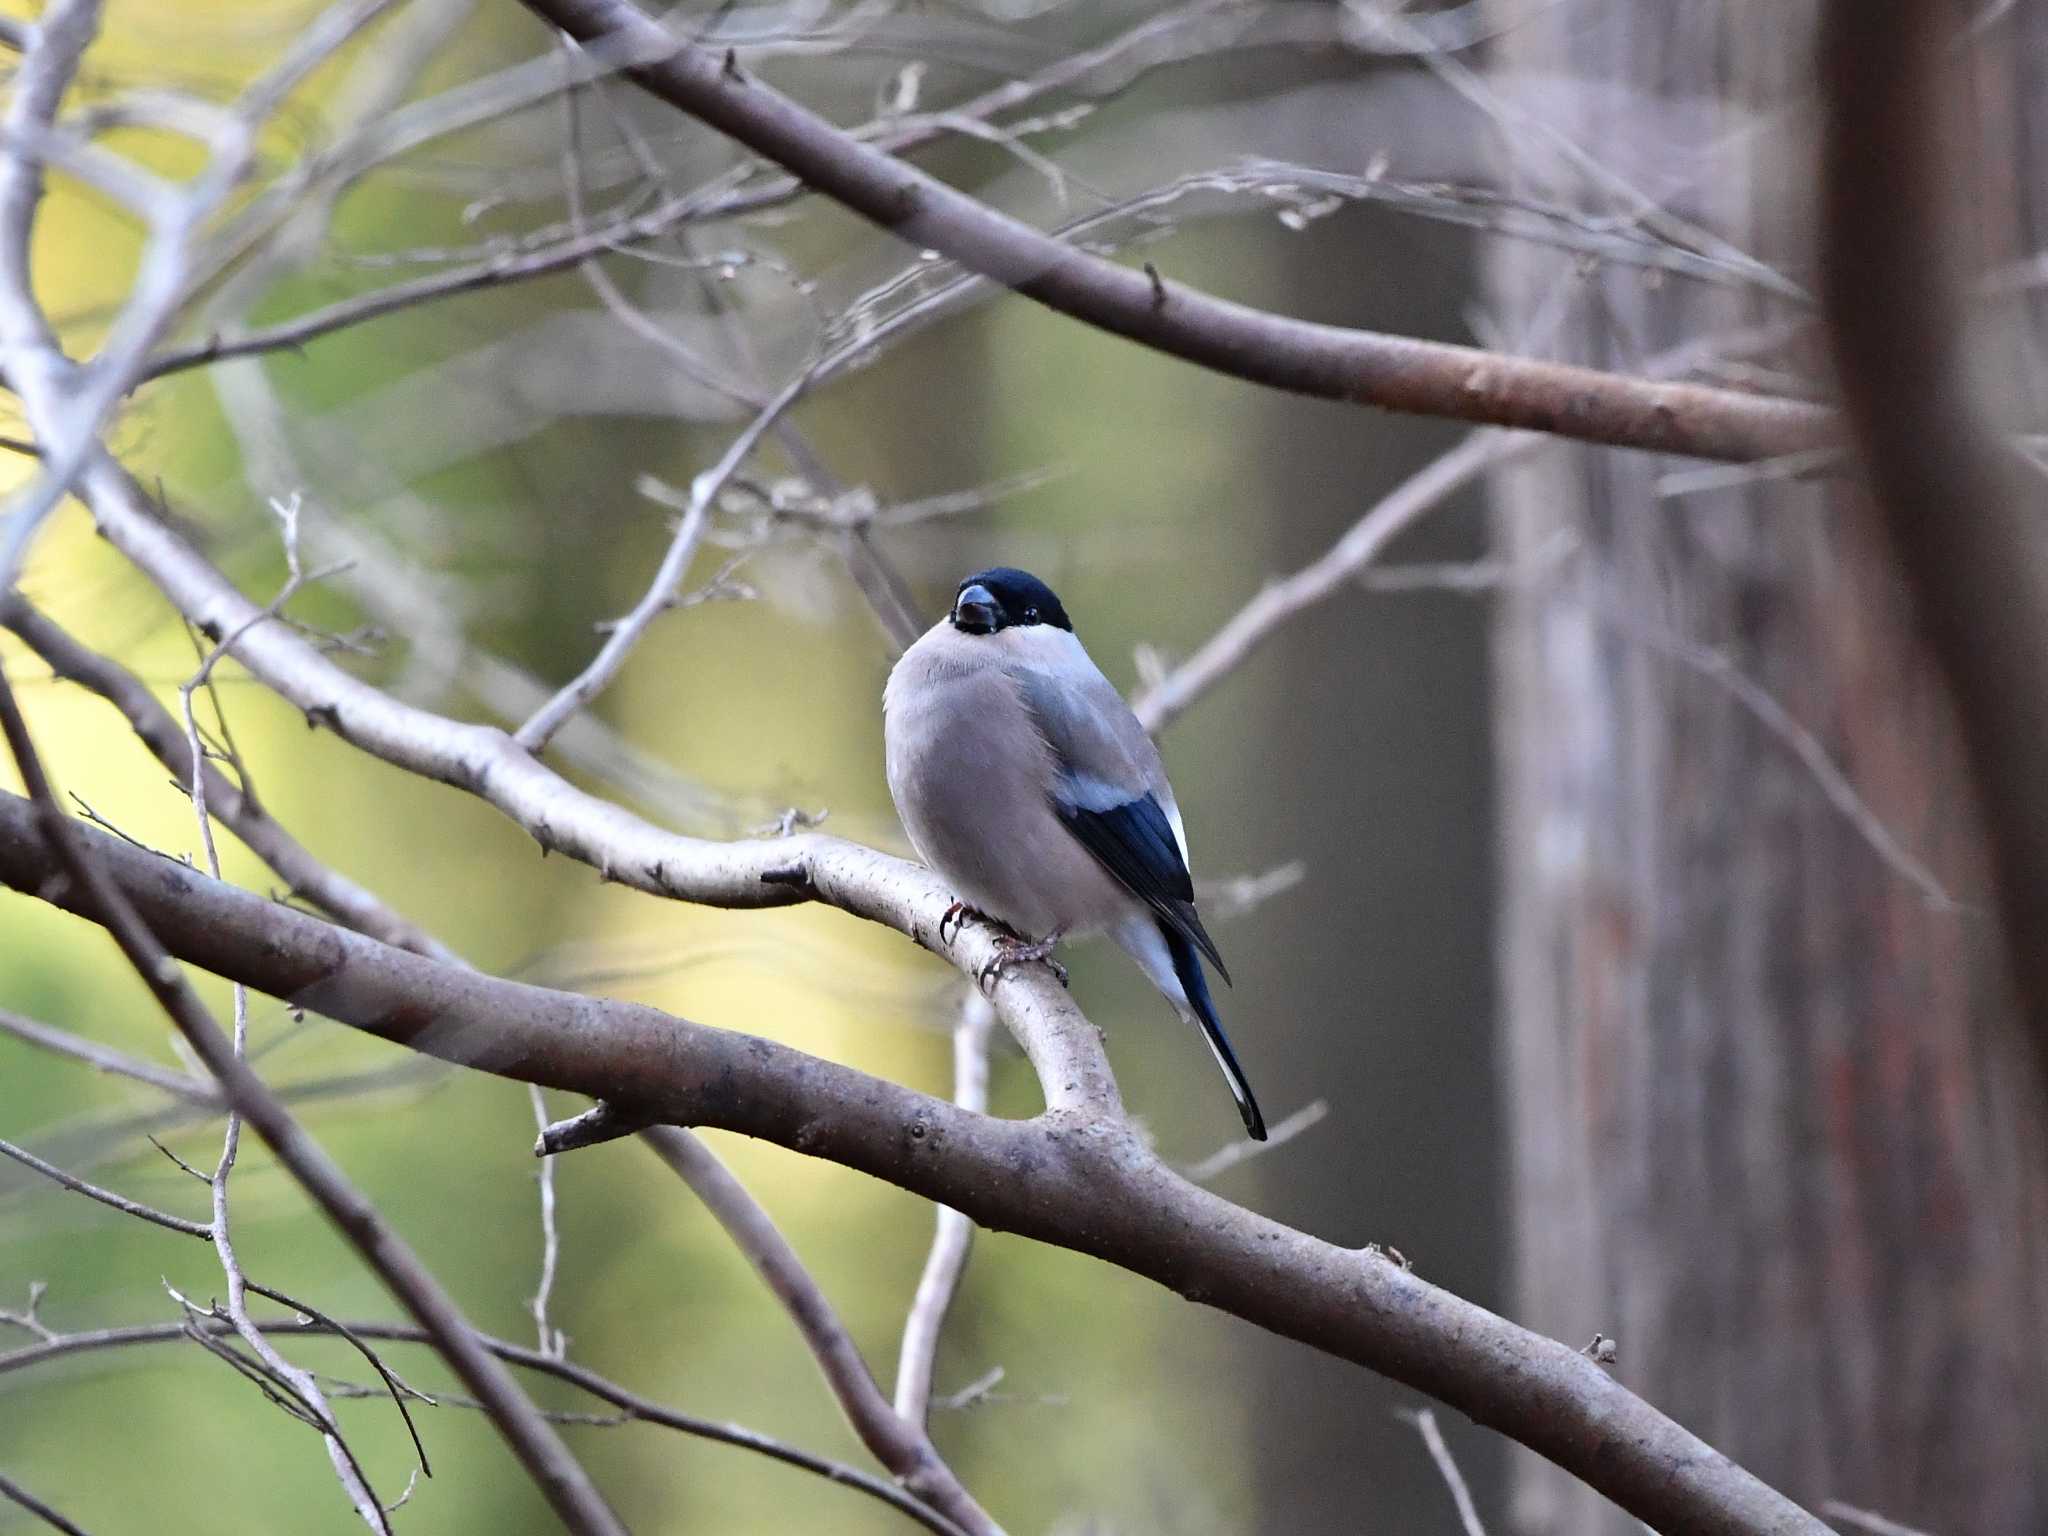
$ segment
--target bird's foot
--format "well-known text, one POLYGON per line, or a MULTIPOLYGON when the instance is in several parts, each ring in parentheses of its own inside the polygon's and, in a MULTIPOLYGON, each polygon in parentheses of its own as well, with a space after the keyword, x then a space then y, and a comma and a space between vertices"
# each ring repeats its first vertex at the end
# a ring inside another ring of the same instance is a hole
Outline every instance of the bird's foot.
POLYGON ((938 926, 938 937, 941 944, 950 947, 964 930, 966 923, 970 917, 980 915, 964 901, 955 900, 943 913, 938 926))
POLYGON ((977 978, 985 995, 991 994, 1005 972, 1015 966, 1034 962, 1046 965, 1063 987, 1068 984, 1069 974, 1066 968, 1051 956, 1063 935, 1057 931, 1042 939, 1031 942, 1011 935, 997 939, 997 952, 982 968, 977 978))

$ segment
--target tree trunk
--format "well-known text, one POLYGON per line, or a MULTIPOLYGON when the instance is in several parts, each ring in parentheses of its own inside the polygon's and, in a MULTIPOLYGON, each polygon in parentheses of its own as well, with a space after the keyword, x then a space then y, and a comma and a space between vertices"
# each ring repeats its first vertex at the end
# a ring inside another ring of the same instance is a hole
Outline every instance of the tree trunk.
MULTIPOLYGON (((1834 1498, 1935 1533, 2037 1533, 2048 1528, 2048 1164, 2035 1066, 1999 974, 1981 847, 1951 719, 1851 482, 1763 477, 1670 495, 1671 460, 1572 448, 1548 450, 1498 478, 1497 536, 1515 577, 1502 601, 1495 651, 1502 828, 1502 1069, 1513 1188, 1517 1320, 1575 1341, 1611 1334, 1627 1384, 1811 1507, 1834 1498), (1913 860, 1970 910, 1930 903, 1913 860)), ((1598 2, 1536 10, 1499 42, 1492 82, 1669 207, 1799 278, 1808 273, 1811 9, 1773 5, 1655 6, 1598 2)), ((1618 264, 1590 274, 1531 246, 1502 243, 1490 277, 1505 320, 1537 332, 1561 313, 1549 349, 1571 359, 1633 369, 1670 346, 1799 312, 1751 283, 1654 282, 1618 264)), ((1973 55, 1972 132, 2002 173, 1988 180, 1987 251, 2035 248, 2044 222, 2023 191, 2048 161, 2013 162, 2048 129, 2048 18, 2019 6, 1994 22, 1973 55)), ((1513 1478, 1518 1526, 1576 1536, 1634 1525, 1530 1457, 1513 1478)), ((1625 197, 1591 189, 1540 133, 1503 133, 1522 190, 1624 212, 1625 197)))

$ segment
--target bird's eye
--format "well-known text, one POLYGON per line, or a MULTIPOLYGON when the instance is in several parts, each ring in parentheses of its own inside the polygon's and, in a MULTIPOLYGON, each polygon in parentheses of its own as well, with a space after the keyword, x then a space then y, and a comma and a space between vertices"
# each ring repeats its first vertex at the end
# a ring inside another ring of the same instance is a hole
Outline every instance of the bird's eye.
POLYGON ((1023 619, 1028 624, 1037 623, 1040 618, 1039 610, 1035 607, 1029 607, 1024 612, 1023 619))

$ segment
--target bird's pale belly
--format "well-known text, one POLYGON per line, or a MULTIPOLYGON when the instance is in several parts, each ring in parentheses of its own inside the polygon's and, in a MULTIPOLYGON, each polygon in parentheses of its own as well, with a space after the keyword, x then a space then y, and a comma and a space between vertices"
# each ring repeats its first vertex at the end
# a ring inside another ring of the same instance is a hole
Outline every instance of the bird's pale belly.
POLYGON ((887 763, 891 791, 915 849, 973 907, 1033 939, 1060 932, 1074 937, 1117 924, 1136 904, 1060 822, 1035 763, 1001 759, 973 729, 926 734, 903 730, 892 718, 887 763), (903 745, 910 738, 923 743, 914 751, 903 745))

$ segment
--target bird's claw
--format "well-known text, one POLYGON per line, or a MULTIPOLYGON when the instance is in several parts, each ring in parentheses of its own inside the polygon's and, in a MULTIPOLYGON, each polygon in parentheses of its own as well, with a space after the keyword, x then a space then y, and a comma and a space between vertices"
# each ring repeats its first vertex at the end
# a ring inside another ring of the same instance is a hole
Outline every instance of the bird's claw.
POLYGON ((938 937, 941 944, 949 947, 964 930, 967 921, 974 911, 965 902, 956 900, 942 914, 938 927, 938 937), (949 924, 951 928, 950 937, 948 932, 949 924))
POLYGON ((1028 941, 1007 936, 997 939, 997 951, 978 973, 978 980, 984 995, 991 995, 1005 972, 1014 966, 1036 962, 1046 965, 1064 988, 1068 984, 1069 974, 1066 968, 1052 956, 1061 936, 1056 932, 1040 940, 1028 941))

